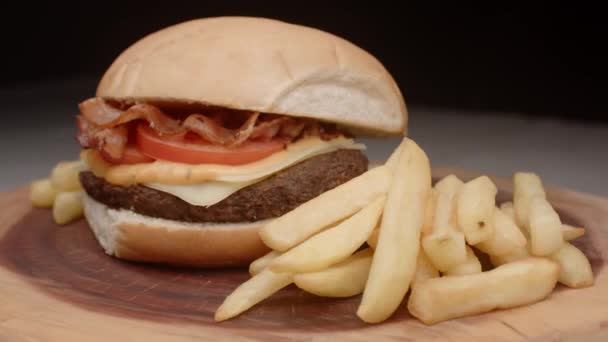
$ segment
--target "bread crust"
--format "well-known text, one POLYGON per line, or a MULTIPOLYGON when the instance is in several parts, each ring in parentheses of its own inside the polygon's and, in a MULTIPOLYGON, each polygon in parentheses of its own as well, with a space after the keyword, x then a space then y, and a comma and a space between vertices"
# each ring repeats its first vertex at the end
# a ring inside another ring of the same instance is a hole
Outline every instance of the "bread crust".
POLYGON ((98 86, 97 96, 122 101, 140 101, 192 103, 318 119, 338 123, 354 129, 360 134, 402 134, 406 128, 408 115, 404 99, 394 79, 381 63, 371 54, 346 40, 324 31, 271 19, 251 17, 215 17, 187 21, 150 34, 135 43, 118 56, 103 76, 98 86))
POLYGON ((107 254, 126 260, 179 266, 200 267, 217 267, 246 266, 252 261, 268 252, 269 248, 265 246, 258 235, 258 231, 267 221, 242 224, 201 224, 189 223, 153 218, 122 209, 116 210, 96 201, 85 194, 83 199, 84 203, 84 215, 96 238, 107 254))

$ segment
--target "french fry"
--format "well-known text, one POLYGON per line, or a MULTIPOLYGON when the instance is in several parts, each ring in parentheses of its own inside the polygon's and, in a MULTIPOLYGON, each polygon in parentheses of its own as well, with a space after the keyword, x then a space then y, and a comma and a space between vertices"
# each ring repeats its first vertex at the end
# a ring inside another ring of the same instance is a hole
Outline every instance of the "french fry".
POLYGON ((509 202, 505 202, 500 205, 500 210, 505 214, 511 218, 512 218, 514 222, 518 222, 516 220, 515 213, 513 205, 513 202, 507 201, 509 202))
POLYGON ((371 248, 375 249, 376 247, 379 234, 379 229, 378 227, 374 229, 370 235, 367 241, 367 243, 371 248))
POLYGON ((431 187, 431 173, 429 161, 426 155, 413 140, 406 138, 402 143, 399 157, 388 193, 386 203, 382 217, 379 236, 366 285, 360 305, 356 314, 365 322, 380 322, 391 316, 402 301, 414 276, 419 248, 421 228, 423 224, 425 208, 431 187))
POLYGON ((323 231, 317 234, 276 258, 269 264, 269 268, 276 272, 284 272, 301 273, 319 271, 347 258, 355 252, 368 238, 378 221, 385 203, 386 196, 382 195, 360 211, 336 226, 323 231))
POLYGON ((533 197, 539 197, 546 198, 546 194, 541 179, 537 174, 529 172, 516 172, 513 177, 514 182, 513 203, 516 218, 516 222, 520 228, 522 228, 527 231, 529 230, 529 213, 530 203, 533 197))
POLYGON ((425 236, 432 233, 435 216, 436 205, 437 199, 437 192, 435 189, 431 189, 427 201, 427 205, 426 205, 424 218, 422 230, 421 232, 423 236, 425 236))
POLYGON ((447 231, 456 232, 460 230, 457 227, 456 218, 455 197, 458 193, 464 184, 460 179, 453 175, 448 175, 441 180, 435 185, 434 192, 435 193, 434 204, 435 208, 433 222, 433 233, 447 231))
POLYGON ((559 250, 564 243, 561 227, 562 225, 560 218, 548 201, 544 197, 538 196, 529 201, 530 207, 528 212, 530 240, 530 251, 532 255, 539 256, 548 256, 559 250))
POLYGON ((50 179, 53 186, 58 191, 66 192, 70 192, 82 190, 82 187, 79 180, 79 173, 83 170, 84 166, 80 160, 75 161, 62 161, 56 164, 51 173, 50 179))
POLYGON ((479 273, 483 270, 482 269, 481 264, 479 260, 472 249, 468 245, 466 248, 467 256, 465 262, 456 265, 456 266, 444 273, 444 275, 465 275, 479 273))
POLYGON ((427 235, 422 238, 422 247, 434 266, 438 269, 443 272, 453 268, 457 265, 466 261, 467 255, 465 237, 463 233, 457 229, 455 219, 455 196, 464 183, 454 176, 447 176, 435 185, 435 190, 430 194, 435 197, 435 212, 432 231, 430 235, 427 235))
POLYGON ((501 210, 508 209, 512 209, 514 208, 513 203, 512 201, 507 201, 502 203, 501 203, 499 207, 501 210))
POLYGON ((418 282, 426 280, 431 278, 435 278, 440 276, 439 272, 434 266, 426 255, 423 249, 420 249, 418 255, 416 269, 413 282, 418 282))
POLYGON ((494 233, 491 238, 488 239, 475 245, 478 249, 490 255, 504 255, 508 254, 517 247, 524 247, 526 244, 526 238, 511 217, 507 216, 501 209, 495 208, 493 218, 494 233))
POLYGON ((432 234, 422 238, 422 248, 433 265, 440 271, 444 272, 452 268, 457 265, 466 261, 466 247, 465 238, 463 234, 459 232, 441 232, 443 233, 432 234))
POLYGON ((52 185, 50 179, 40 179, 32 182, 30 186, 30 201, 33 206, 41 208, 52 208, 57 192, 52 185))
MULTIPOLYGON (((433 222, 435 217, 435 213, 437 198, 437 192, 435 189, 431 189, 429 194, 425 211, 424 221, 421 233, 424 236, 431 234, 433 227, 433 222)), ((401 149, 401 144, 391 155, 389 159, 386 164, 389 169, 394 170, 395 167, 398 160, 397 158, 401 149)), ((379 227, 373 231, 368 240, 367 243, 370 247, 375 249, 379 233, 379 227)))
POLYGON ((253 261, 249 266, 249 273, 252 277, 253 276, 257 274, 267 267, 269 263, 280 255, 280 253, 276 251, 271 251, 269 252, 263 256, 253 261))
POLYGON ((464 184, 464 182, 454 175, 450 174, 439 181, 435 184, 434 188, 438 191, 452 197, 456 195, 464 184))
POLYGON ((65 224, 73 221, 83 216, 83 212, 84 210, 82 200, 82 192, 78 191, 74 192, 59 192, 56 197, 53 206, 52 212, 54 221, 58 224, 65 224))
POLYGON ((408 308, 411 314, 426 324, 432 324, 455 318, 487 312, 496 309, 505 309, 534 303, 542 300, 549 296, 555 286, 559 276, 559 264, 545 258, 528 258, 501 266, 489 271, 475 274, 460 276, 447 276, 428 280, 414 284, 408 303, 408 308))
POLYGON ((457 232, 459 231, 456 225, 454 211, 454 200, 453 195, 448 194, 440 191, 436 191, 435 214, 434 216, 432 234, 444 232, 457 232))
POLYGON ((399 158, 400 154, 401 156, 402 143, 395 148, 385 163, 386 166, 392 175, 395 172, 399 158))
POLYGON ((527 247, 517 247, 509 252, 508 254, 502 255, 489 255, 492 265, 496 267, 509 263, 525 259, 531 256, 529 252, 527 247))
POLYGON ((591 286, 594 282, 592 269, 588 259, 587 258, 584 253, 570 243, 565 243, 561 249, 549 257, 560 265, 560 269, 559 282, 571 288, 581 288, 591 286))
POLYGON ((283 252, 295 246, 321 230, 349 216, 365 207, 374 200, 387 192, 391 177, 389 171, 386 166, 379 166, 368 171, 359 176, 324 193, 303 204, 265 225, 260 231, 260 236, 265 244, 272 249, 283 252))
POLYGON ((316 272, 295 274, 293 279, 296 286, 303 290, 318 296, 329 297, 348 297, 360 294, 363 290, 368 277, 369 271, 371 265, 373 250, 368 248, 357 252, 348 258, 326 269, 316 272))
POLYGON ((584 235, 585 233, 585 229, 580 227, 576 227, 566 224, 562 224, 561 229, 563 237, 565 241, 570 241, 578 238, 584 235))
POLYGON ((216 311, 214 317, 215 321, 223 321, 236 316, 249 309, 256 304, 269 297, 281 289, 292 283, 294 276, 290 273, 276 273, 266 268, 259 273, 237 287, 230 295, 226 297, 224 301, 216 311))
MULTIPOLYGON (((421 231, 422 236, 426 236, 432 233, 433 229, 433 224, 435 217, 435 212, 437 200, 437 190, 431 188, 428 198, 425 213, 423 227, 421 231)), ((369 246, 375 249, 379 233, 379 228, 376 228, 369 237, 367 242, 369 246)))
POLYGON ((493 182, 486 176, 481 176, 464 184, 457 196, 457 212, 458 224, 465 236, 466 240, 469 244, 474 245, 490 238, 493 233, 493 227, 491 223, 495 205, 495 197, 497 193, 497 189, 493 182))

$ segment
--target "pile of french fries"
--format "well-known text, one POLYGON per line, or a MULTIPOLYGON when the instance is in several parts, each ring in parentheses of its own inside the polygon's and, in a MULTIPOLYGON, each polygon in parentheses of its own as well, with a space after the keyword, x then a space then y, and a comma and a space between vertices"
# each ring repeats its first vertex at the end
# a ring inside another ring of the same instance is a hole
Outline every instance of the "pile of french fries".
POLYGON ((593 274, 588 260, 582 252, 568 242, 584 234, 585 229, 564 224, 547 199, 541 179, 535 173, 519 172, 514 175, 514 192, 512 202, 496 204, 497 188, 490 178, 483 176, 464 182, 452 174, 432 185, 430 163, 424 151, 411 139, 405 138, 387 162, 315 198, 267 224, 260 232, 261 239, 272 251, 250 264, 251 278, 238 286, 225 300, 215 313, 215 321, 222 321, 235 317, 290 284, 315 295, 330 297, 349 297, 363 294, 356 315, 368 324, 382 322, 392 315, 410 293, 407 307, 411 314, 427 325, 460 317, 530 304, 546 299, 558 282, 574 289, 593 285, 593 274), (478 257, 483 254, 489 255, 493 268, 484 270, 478 257))
POLYGON ((41 208, 52 208, 53 219, 58 224, 66 224, 83 216, 83 209, 82 198, 83 190, 79 180, 79 174, 84 167, 81 161, 76 160, 74 161, 59 161, 53 168, 49 177, 33 181, 30 185, 30 200, 33 206, 41 208))

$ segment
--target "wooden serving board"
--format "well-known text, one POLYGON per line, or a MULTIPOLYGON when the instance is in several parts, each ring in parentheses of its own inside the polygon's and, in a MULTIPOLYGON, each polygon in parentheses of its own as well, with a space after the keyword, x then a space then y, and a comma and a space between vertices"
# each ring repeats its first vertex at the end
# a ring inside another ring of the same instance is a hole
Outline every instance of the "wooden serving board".
MULTIPOLYGON (((65 226, 54 225, 49 210, 30 208, 26 187, 13 192, 0 194, 0 340, 88 341, 245 340, 253 339, 276 340, 353 340, 364 341, 393 339, 416 340, 518 340, 522 339, 608 341, 608 274, 605 262, 608 258, 608 200, 594 196, 556 188, 549 188, 548 196, 565 222, 586 227, 588 234, 574 242, 591 260, 595 278, 594 287, 575 290, 559 286, 548 300, 529 306, 479 315, 426 326, 409 315, 404 305, 386 322, 374 325, 363 323, 355 315, 361 296, 345 299, 320 298, 305 293, 292 286, 285 289, 235 319, 221 323, 213 322, 213 313, 227 295, 249 276, 245 269, 203 270, 176 269, 124 262, 105 255, 96 242, 84 219, 65 226)), ((500 190, 499 199, 511 198, 511 180, 494 178, 500 190)), ((441 169, 434 171, 436 178, 453 172, 469 180, 474 174, 441 169)))

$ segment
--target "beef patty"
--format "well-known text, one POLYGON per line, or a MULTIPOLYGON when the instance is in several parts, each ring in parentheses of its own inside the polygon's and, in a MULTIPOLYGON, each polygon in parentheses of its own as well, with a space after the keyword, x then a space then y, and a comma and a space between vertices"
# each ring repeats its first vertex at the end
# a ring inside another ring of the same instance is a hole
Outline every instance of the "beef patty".
POLYGON ((188 222, 250 222, 278 217, 295 208, 299 205, 365 172, 368 167, 368 160, 360 150, 338 150, 310 158, 281 171, 261 181, 241 189, 218 203, 208 207, 192 205, 170 194, 140 185, 124 186, 113 185, 89 172, 81 172, 80 179, 85 191, 94 199, 112 208, 123 208, 148 216, 188 222))

